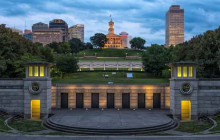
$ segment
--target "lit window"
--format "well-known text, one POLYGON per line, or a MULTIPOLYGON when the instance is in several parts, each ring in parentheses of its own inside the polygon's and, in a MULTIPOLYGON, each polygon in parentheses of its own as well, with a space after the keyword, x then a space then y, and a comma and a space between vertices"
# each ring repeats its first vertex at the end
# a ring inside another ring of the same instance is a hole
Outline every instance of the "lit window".
POLYGON ((187 67, 185 65, 183 68, 183 77, 187 77, 187 67))
POLYGON ((189 66, 189 77, 193 77, 193 67, 191 66, 189 66))
POLYGON ((29 77, 32 77, 33 75, 33 67, 31 66, 30 65, 28 69, 29 73, 29 77))
POLYGON ((38 66, 34 66, 34 76, 37 77, 38 77, 38 66))
POLYGON ((182 73, 181 68, 180 66, 176 68, 178 69, 177 77, 182 77, 182 73))
POLYGON ((44 66, 40 66, 40 77, 43 77, 44 75, 44 66))

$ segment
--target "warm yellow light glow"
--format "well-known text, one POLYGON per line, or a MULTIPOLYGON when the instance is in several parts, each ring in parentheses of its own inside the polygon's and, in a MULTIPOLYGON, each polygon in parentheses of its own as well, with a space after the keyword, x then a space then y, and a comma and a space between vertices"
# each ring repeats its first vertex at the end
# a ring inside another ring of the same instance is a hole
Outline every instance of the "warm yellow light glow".
POLYGON ((183 68, 183 77, 187 77, 187 67, 185 65, 183 68))
POLYGON ((40 119, 40 100, 31 100, 31 119, 40 119))
POLYGON ((193 77, 193 67, 191 66, 189 66, 189 77, 193 77))
POLYGON ((38 66, 34 66, 34 76, 37 77, 38 77, 38 66))
POLYGON ((180 66, 176 68, 178 69, 177 72, 178 70, 177 74, 177 77, 182 77, 182 71, 180 66))
POLYGON ((29 73, 29 77, 32 77, 33 75, 33 68, 34 67, 30 66, 28 68, 29 73))
POLYGON ((191 120, 191 102, 188 100, 185 100, 181 101, 181 120, 191 120))
POLYGON ((43 77, 44 75, 44 66, 40 66, 40 77, 43 77))

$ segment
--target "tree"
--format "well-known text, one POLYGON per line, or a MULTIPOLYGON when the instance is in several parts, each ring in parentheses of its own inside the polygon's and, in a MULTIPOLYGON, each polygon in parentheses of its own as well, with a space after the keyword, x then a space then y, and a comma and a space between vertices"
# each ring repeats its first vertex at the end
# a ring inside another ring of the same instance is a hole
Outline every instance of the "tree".
POLYGON ((199 35, 194 37, 190 40, 183 43, 177 45, 174 49, 171 55, 176 57, 173 61, 193 61, 197 63, 197 75, 198 77, 211 78, 215 78, 220 77, 220 51, 219 53, 220 47, 220 26, 219 28, 213 31, 208 31, 202 35, 199 35))
POLYGON ((77 62, 78 64, 78 60, 73 56, 69 55, 62 55, 58 57, 56 61, 56 67, 61 73, 63 79, 64 75, 64 74, 68 73, 72 73, 77 72, 78 67, 77 62))
POLYGON ((84 45, 81 41, 80 39, 74 38, 70 40, 69 43, 72 55, 73 53, 77 53, 81 50, 83 50, 84 46, 84 45))
POLYGON ((144 44, 147 42, 145 40, 139 37, 137 37, 133 38, 130 42, 131 46, 131 48, 139 49, 143 49, 144 48, 144 44))
POLYGON ((71 52, 70 46, 68 42, 64 42, 56 43, 58 42, 53 42, 51 43, 46 45, 46 47, 48 47, 52 49, 54 49, 52 50, 58 54, 66 54, 71 52))
POLYGON ((43 47, 43 45, 39 43, 33 43, 17 33, 11 31, 11 29, 0 26, 0 77, 6 77, 4 78, 11 77, 16 78, 20 77, 24 77, 25 70, 23 64, 25 62, 35 60, 39 61, 43 61, 47 60, 48 56, 48 50, 43 54, 42 50, 41 52, 41 47, 43 47))
POLYGON ((147 48, 147 49, 146 53, 143 54, 142 59, 144 67, 146 72, 153 73, 158 76, 161 76, 163 70, 168 69, 168 68, 165 64, 169 62, 170 62, 170 56, 167 48, 164 47, 156 44, 154 44, 147 48))
POLYGON ((93 45, 89 42, 88 42, 84 44, 86 50, 87 49, 93 49, 93 45))
POLYGON ((105 35, 101 33, 96 33, 94 36, 90 37, 90 40, 94 47, 95 46, 100 48, 104 47, 107 41, 106 35, 105 35))

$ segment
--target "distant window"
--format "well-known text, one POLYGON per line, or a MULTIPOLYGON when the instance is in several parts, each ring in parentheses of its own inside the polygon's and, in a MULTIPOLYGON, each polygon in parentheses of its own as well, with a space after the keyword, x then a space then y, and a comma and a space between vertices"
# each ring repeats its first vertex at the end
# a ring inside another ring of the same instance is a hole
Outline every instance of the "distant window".
POLYGON ((29 73, 29 77, 32 77, 33 75, 33 67, 31 66, 30 65, 28 69, 29 73))
POLYGON ((189 77, 193 77, 193 67, 191 66, 189 66, 189 77))
POLYGON ((37 77, 39 76, 38 71, 38 66, 34 66, 34 76, 37 77))
POLYGON ((40 66, 40 77, 44 77, 44 66, 40 66))
POLYGON ((182 77, 182 71, 180 66, 176 68, 178 69, 177 72, 177 77, 182 77))
POLYGON ((187 77, 187 66, 184 66, 183 69, 183 77, 187 77))

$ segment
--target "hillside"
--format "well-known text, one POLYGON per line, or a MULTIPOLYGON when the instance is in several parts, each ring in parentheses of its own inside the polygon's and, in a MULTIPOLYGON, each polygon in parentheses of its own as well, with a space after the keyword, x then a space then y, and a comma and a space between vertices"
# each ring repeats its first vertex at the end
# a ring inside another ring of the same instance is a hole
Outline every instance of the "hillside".
POLYGON ((85 53, 86 56, 94 56, 96 54, 97 57, 125 57, 127 52, 128 57, 129 56, 138 56, 142 57, 141 56, 143 52, 143 51, 138 50, 124 49, 93 49, 89 50, 84 50, 78 53, 77 56, 79 57, 83 57, 85 53))

